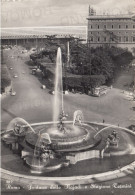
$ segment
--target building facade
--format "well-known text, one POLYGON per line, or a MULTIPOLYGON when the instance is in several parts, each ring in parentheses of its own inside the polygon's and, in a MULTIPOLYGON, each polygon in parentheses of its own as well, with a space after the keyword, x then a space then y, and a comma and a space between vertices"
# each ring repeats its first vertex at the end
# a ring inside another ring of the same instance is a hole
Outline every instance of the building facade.
POLYGON ((87 19, 88 21, 88 31, 87 38, 89 43, 91 47, 95 47, 107 45, 113 45, 118 47, 127 48, 132 51, 135 46, 135 15, 96 15, 96 12, 91 8, 89 8, 89 15, 87 19))

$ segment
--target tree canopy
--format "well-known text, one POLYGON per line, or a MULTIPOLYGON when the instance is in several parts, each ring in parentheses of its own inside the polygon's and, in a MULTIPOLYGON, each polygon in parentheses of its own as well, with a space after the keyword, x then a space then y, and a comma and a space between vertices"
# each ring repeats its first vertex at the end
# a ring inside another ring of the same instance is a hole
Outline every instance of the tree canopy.
MULTIPOLYGON (((70 42, 70 62, 68 67, 66 67, 66 71, 74 75, 81 75, 80 79, 75 77, 76 78, 70 78, 66 81, 68 85, 72 86, 76 85, 77 86, 91 87, 95 87, 105 83, 106 81, 111 80, 114 76, 117 71, 121 68, 119 67, 129 64, 133 57, 131 53, 125 49, 120 48, 116 47, 112 47, 108 46, 104 47, 91 48, 90 45, 82 43, 79 39, 71 39, 70 42)), ((56 60, 57 50, 58 47, 61 47, 62 53, 62 60, 65 65, 67 62, 67 41, 62 41, 58 40, 54 39, 56 40, 47 40, 45 43, 45 49, 38 54, 33 54, 29 57, 35 61, 39 61, 39 59, 47 62, 49 61, 53 63, 55 63, 56 60)))

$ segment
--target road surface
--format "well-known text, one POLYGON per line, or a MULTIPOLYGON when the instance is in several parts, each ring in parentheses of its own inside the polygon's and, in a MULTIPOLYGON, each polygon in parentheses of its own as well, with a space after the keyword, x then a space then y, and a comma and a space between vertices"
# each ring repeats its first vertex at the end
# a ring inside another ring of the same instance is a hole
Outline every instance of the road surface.
MULTIPOLYGON (((21 47, 11 49, 4 51, 5 62, 8 67, 13 67, 13 69, 9 70, 11 75, 12 81, 13 90, 16 91, 16 96, 12 96, 8 95, 2 99, 2 128, 6 128, 6 127, 11 120, 16 117, 20 117, 23 118, 30 123, 36 122, 51 121, 52 117, 53 100, 54 96, 49 94, 49 90, 45 90, 41 89, 41 85, 40 81, 36 76, 31 74, 31 68, 33 68, 26 63, 29 59, 29 55, 27 53, 25 54, 18 53, 18 50, 21 51, 21 47), (18 78, 13 78, 14 74, 18 76, 18 78), (19 58, 17 57, 19 54, 19 58)), ((134 118, 135 113, 132 108, 135 106, 135 102, 127 100, 125 94, 123 94, 121 89, 113 88, 109 90, 107 95, 100 97, 93 97, 86 95, 74 94, 70 93, 69 95, 64 95, 64 109, 69 115, 69 120, 72 120, 74 111, 77 110, 82 110, 84 114, 84 120, 102 122, 104 118, 106 123, 114 124, 118 125, 125 127, 129 126, 131 124, 135 124, 135 116, 134 118)))
MULTIPOLYGON (((16 91, 16 96, 12 96, 8 95, 2 99, 2 125, 2 129, 5 129, 10 121, 11 120, 16 117, 20 117, 31 123, 46 121, 52 121, 52 110, 53 100, 54 96, 49 94, 49 90, 45 90, 41 89, 41 84, 39 79, 35 76, 31 74, 31 67, 26 63, 29 59, 29 54, 24 54, 18 53, 18 50, 22 51, 20 47, 10 50, 4 51, 4 55, 6 64, 7 64, 8 68, 13 67, 13 69, 9 70, 11 75, 12 81, 13 90, 16 91), (14 78, 13 75, 18 75, 18 78, 14 78), (10 56, 15 56, 13 58, 10 56)), ((135 114, 132 108, 135 104, 135 103, 126 99, 126 95, 122 93, 122 90, 118 88, 114 88, 109 90, 108 94, 106 96, 98 97, 93 97, 85 95, 75 94, 70 93, 70 94, 64 97, 64 106, 65 112, 69 113, 69 120, 71 120, 73 116, 73 112, 76 110, 82 110, 84 114, 84 119, 87 121, 93 121, 102 122, 104 118, 106 123, 114 124, 126 127, 131 124, 135 124, 135 114)), ((132 185, 132 189, 129 191, 129 189, 123 189, 125 190, 111 188, 110 194, 119 194, 122 192, 123 195, 127 195, 127 193, 134 194, 134 175, 130 176, 130 175, 124 178, 106 182, 102 185, 112 185, 116 182, 132 185)), ((109 190, 100 190, 94 189, 92 190, 86 190, 84 193, 80 190, 72 191, 64 191, 64 194, 90 194, 90 192, 93 194, 107 194, 109 190)), ((28 194, 44 194, 44 191, 37 193, 37 191, 33 191, 28 194)), ((63 191, 57 190, 55 194, 63 194, 63 191)), ((54 194, 54 192, 49 190, 45 194, 54 194)), ((23 192, 18 191, 18 194, 22 194, 23 192)), ((12 158, 16 157, 13 154, 12 158)), ((10 189, 9 194, 12 194, 10 189)), ((10 155, 10 160, 12 160, 11 157, 10 155)), ((23 193, 26 194, 26 192, 23 193)))

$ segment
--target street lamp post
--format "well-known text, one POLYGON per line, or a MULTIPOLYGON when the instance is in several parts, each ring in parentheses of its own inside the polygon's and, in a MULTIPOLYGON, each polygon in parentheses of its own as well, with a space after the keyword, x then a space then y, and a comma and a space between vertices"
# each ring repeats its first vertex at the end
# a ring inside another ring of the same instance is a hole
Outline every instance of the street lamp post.
POLYGON ((135 69, 134 67, 133 76, 133 81, 134 79, 133 86, 133 92, 135 96, 135 69))
POLYGON ((70 65, 70 57, 69 44, 69 39, 67 42, 67 62, 65 64, 65 90, 67 90, 67 67, 71 66, 70 65))
POLYGON ((69 44, 69 40, 67 43, 67 66, 70 67, 70 57, 69 44))
MULTIPOLYGON (((90 39, 88 38, 87 46, 88 48, 87 47, 88 53, 88 61, 90 70, 89 71, 89 79, 91 75, 91 50, 90 39)), ((90 84, 89 86, 89 90, 91 90, 90 84)), ((90 83, 90 80, 89 81, 90 83)))
POLYGON ((37 42, 37 36, 36 38, 36 53, 38 53, 38 49, 37 42))
POLYGON ((89 74, 91 77, 91 49, 90 40, 88 40, 88 60, 90 69, 89 74))

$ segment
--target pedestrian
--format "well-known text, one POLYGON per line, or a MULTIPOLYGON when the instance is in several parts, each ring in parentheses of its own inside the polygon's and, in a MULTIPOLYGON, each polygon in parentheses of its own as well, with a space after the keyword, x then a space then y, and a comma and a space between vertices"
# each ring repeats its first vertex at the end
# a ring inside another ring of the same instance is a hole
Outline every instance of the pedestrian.
POLYGON ((72 93, 75 93, 74 89, 72 87, 72 93))

